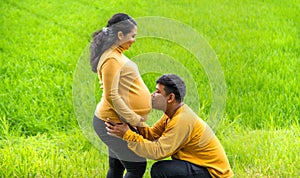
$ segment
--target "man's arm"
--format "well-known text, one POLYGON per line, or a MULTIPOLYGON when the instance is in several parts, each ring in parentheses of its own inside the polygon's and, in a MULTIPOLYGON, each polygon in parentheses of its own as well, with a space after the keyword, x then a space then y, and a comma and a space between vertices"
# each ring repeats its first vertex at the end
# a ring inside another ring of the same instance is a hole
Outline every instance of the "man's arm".
POLYGON ((108 118, 107 117, 106 128, 109 134, 115 136, 122 139, 128 135, 130 136, 130 140, 128 137, 127 140, 141 142, 146 142, 146 140, 153 141, 157 139, 161 136, 162 133, 164 128, 162 128, 161 122, 157 122, 153 127, 138 127, 139 133, 140 134, 137 134, 129 129, 129 126, 125 123, 118 125, 112 121, 108 118))
POLYGON ((151 127, 137 127, 139 131, 139 134, 143 136, 143 138, 144 138, 151 141, 157 140, 160 136, 161 137, 165 129, 166 124, 165 124, 168 117, 165 115, 164 115, 151 127))
POLYGON ((128 144, 128 147, 138 155, 145 158, 152 159, 156 160, 165 158, 170 156, 174 154, 179 148, 183 146, 184 143, 188 137, 191 133, 194 126, 183 121, 177 123, 177 119, 173 118, 168 124, 160 138, 154 141, 150 141, 135 133, 128 129, 122 129, 122 126, 115 126, 108 128, 108 132, 112 134, 116 134, 117 135, 124 140, 127 140, 128 144))

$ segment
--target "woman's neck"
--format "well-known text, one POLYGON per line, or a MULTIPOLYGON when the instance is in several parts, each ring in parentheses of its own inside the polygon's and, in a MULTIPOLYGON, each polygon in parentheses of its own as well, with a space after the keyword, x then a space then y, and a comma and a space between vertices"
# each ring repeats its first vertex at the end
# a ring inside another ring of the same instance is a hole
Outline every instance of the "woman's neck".
POLYGON ((110 48, 113 50, 117 50, 119 53, 123 53, 124 49, 122 46, 116 45, 114 45, 110 48))

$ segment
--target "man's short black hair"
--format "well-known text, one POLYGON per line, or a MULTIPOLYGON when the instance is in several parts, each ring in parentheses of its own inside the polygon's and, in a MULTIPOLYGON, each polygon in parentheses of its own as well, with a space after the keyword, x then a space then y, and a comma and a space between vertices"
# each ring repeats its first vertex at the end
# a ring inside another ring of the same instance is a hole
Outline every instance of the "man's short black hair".
POLYGON ((182 102, 186 94, 186 87, 184 81, 178 76, 174 74, 167 74, 163 75, 157 79, 156 84, 161 84, 165 86, 165 91, 168 96, 171 92, 172 93, 175 95, 175 99, 180 102, 182 102))

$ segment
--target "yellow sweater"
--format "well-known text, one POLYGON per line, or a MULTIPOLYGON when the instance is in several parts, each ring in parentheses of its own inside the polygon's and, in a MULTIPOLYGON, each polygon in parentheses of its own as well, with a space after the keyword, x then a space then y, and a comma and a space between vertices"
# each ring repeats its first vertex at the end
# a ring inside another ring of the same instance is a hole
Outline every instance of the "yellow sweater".
POLYGON ((163 115, 161 119, 156 122, 153 127, 139 127, 140 135, 139 135, 129 129, 122 138, 128 141, 128 147, 138 155, 145 158, 157 160, 166 158, 170 156, 175 159, 184 160, 200 166, 207 167, 208 170, 212 177, 233 177, 233 173, 224 150, 218 139, 208 125, 193 112, 187 105, 184 105, 177 110, 172 119, 169 119, 167 115, 163 115))
POLYGON ((118 48, 110 49, 105 52, 101 57, 98 64, 98 76, 103 89, 102 97, 96 108, 95 115, 103 120, 110 118, 116 123, 120 123, 120 117, 128 123, 135 126, 141 124, 140 120, 142 116, 146 120, 151 109, 151 98, 150 93, 148 89, 144 83, 139 73, 137 65, 126 57, 123 53, 123 49, 119 46, 118 48))

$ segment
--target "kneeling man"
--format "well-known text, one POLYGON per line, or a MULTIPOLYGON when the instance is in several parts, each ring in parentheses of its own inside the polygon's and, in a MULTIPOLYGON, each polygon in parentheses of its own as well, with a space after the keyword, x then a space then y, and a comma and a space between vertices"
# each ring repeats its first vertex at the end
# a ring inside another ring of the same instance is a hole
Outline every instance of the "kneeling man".
POLYGON ((164 111, 164 115, 151 127, 137 127, 138 133, 132 131, 127 124, 118 125, 113 123, 106 122, 106 128, 109 133, 122 139, 128 141, 128 147, 138 155, 149 159, 160 160, 171 156, 173 160, 163 160, 154 163, 151 169, 151 178, 176 177, 180 178, 197 177, 205 178, 214 177, 233 177, 233 173, 225 152, 221 144, 209 126, 190 109, 183 101, 186 91, 186 87, 183 80, 179 77, 173 74, 167 74, 160 77, 156 82, 156 90, 152 95, 152 107, 164 111))

